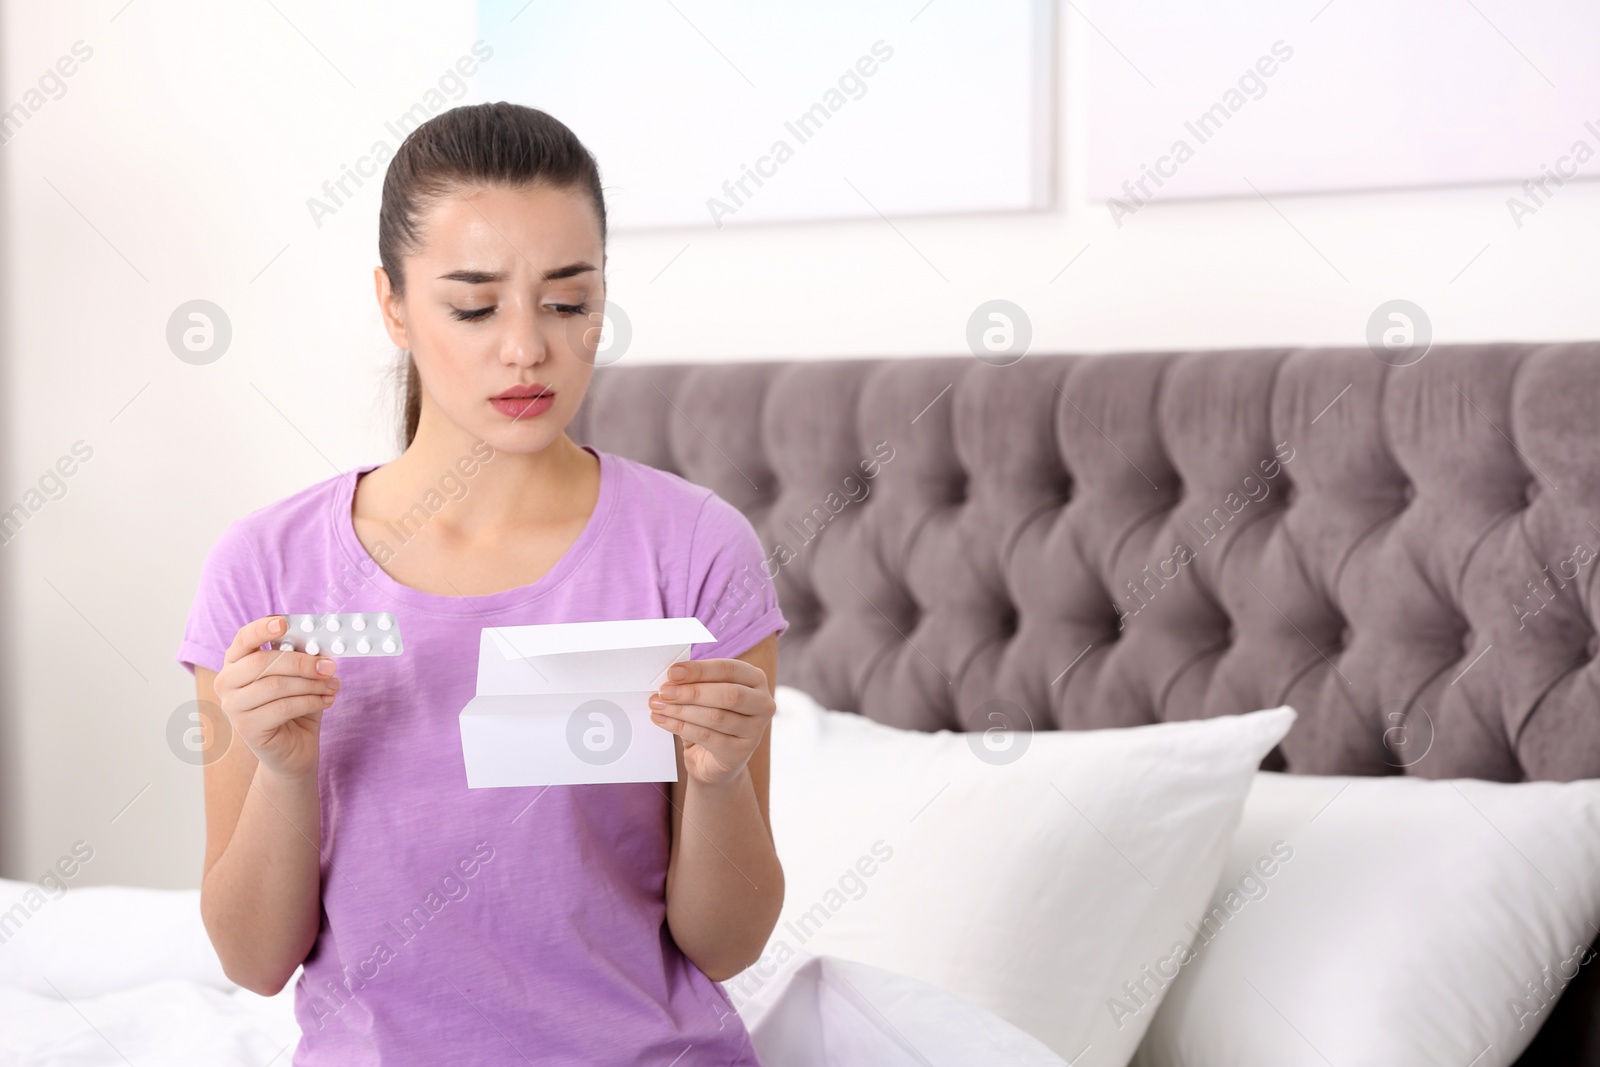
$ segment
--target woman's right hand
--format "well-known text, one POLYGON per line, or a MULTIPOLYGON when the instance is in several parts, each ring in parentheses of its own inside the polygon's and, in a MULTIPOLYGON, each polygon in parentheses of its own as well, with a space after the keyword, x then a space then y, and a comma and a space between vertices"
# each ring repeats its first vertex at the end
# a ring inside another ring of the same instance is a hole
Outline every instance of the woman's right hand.
POLYGON ((214 683, 218 700, 233 730, 264 767, 284 778, 299 778, 316 775, 319 738, 321 714, 332 703, 340 682, 334 675, 337 665, 332 658, 300 652, 261 648, 286 632, 286 617, 277 614, 248 623, 237 632, 214 683))

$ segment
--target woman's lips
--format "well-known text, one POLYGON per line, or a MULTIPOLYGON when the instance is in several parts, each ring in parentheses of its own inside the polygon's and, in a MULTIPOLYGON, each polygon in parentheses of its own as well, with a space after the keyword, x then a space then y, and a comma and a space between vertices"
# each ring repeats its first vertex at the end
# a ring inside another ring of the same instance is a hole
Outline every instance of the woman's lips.
POLYGON ((492 399, 528 398, 538 396, 542 394, 554 394, 554 389, 546 384, 535 381, 531 383, 515 385, 506 389, 492 399))
POLYGON ((555 396, 552 392, 539 395, 504 395, 491 398, 489 402, 500 413, 514 419, 519 419, 535 417, 548 411, 554 405, 555 396))

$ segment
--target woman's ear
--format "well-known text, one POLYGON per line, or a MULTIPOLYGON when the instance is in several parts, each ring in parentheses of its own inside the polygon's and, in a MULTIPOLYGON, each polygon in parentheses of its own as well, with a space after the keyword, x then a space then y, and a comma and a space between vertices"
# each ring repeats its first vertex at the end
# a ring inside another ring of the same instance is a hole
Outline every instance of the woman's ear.
POLYGON ((392 342, 401 349, 410 350, 411 347, 402 314, 401 301, 395 295, 385 268, 380 265, 375 268, 374 275, 376 294, 380 312, 386 330, 392 342))

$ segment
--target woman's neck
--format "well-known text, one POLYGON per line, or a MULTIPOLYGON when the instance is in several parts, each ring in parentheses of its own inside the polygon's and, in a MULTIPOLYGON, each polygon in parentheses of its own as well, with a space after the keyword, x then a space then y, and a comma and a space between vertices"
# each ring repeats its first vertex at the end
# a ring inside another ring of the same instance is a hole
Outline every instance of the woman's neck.
POLYGON ((591 513, 598 493, 599 465, 596 457, 573 442, 564 431, 537 451, 506 451, 454 427, 432 433, 425 421, 402 456, 359 479, 354 509, 356 520, 389 521, 413 512, 419 503, 431 511, 430 525, 471 537, 515 535, 518 531, 564 525, 591 513))

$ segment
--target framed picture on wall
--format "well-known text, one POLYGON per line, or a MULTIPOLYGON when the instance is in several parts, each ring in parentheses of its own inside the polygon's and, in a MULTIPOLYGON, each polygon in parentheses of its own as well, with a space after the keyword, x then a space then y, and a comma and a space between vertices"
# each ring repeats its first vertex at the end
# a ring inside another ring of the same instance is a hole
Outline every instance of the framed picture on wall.
POLYGON ((1600 176, 1600 70, 1591 53, 1600 36, 1600 7, 1578 0, 1554 0, 1529 6, 1506 0, 1413 0, 1402 5, 1376 0, 1241 0, 1221 5, 1195 5, 1173 0, 1094 5, 1094 30, 1086 30, 1089 78, 1089 194, 1126 215, 1153 200, 1513 182, 1522 187, 1507 212, 1535 211, 1567 181, 1600 176))
POLYGON ((479 0, 480 35, 495 40, 496 53, 478 77, 478 100, 509 100, 551 112, 576 131, 600 161, 613 228, 722 227, 749 223, 1037 210, 1051 204, 1055 18, 1050 0, 994 0, 983 4, 818 2, 755 6, 727 0, 698 0, 644 5, 616 0, 557 6, 528 4, 526 0, 479 0))

